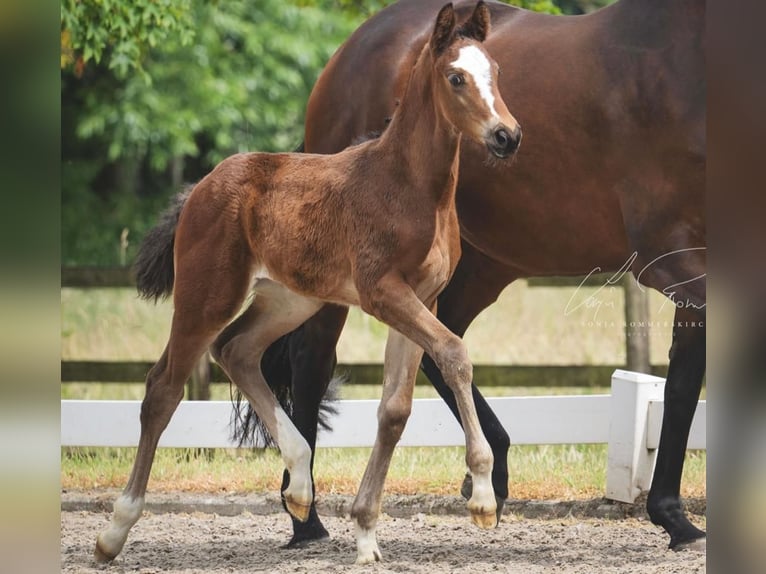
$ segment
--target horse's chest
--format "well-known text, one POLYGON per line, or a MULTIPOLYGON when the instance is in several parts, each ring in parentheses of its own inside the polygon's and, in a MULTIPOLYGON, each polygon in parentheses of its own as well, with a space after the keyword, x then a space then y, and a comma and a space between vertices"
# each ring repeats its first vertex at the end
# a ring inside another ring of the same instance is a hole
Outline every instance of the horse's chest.
POLYGON ((448 282, 455 267, 459 254, 455 249, 455 243, 449 235, 443 234, 438 234, 423 260, 411 277, 411 284, 421 299, 427 299, 438 295, 448 282))

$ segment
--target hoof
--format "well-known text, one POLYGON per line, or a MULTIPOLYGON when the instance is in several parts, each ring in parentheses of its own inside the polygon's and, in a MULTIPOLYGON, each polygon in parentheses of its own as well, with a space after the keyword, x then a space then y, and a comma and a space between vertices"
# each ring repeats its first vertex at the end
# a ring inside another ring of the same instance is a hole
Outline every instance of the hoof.
POLYGON ((117 555, 112 555, 106 552, 102 549, 98 540, 97 539, 96 545, 94 551, 94 558, 96 562, 101 564, 111 562, 117 555))
POLYGON ((302 504, 291 501, 285 498, 285 503, 288 511, 290 515, 300 522, 304 523, 308 520, 311 508, 311 504, 302 504))
POLYGON ((310 536, 300 536, 295 533, 289 542, 281 547, 284 549, 300 549, 328 541, 330 537, 328 532, 324 528, 322 533, 318 533, 310 536))
MULTIPOLYGON (((469 500, 472 497, 473 487, 472 477, 470 473, 467 472, 461 485, 460 494, 465 500, 469 500)), ((500 497, 495 494, 496 506, 496 526, 499 525, 502 515, 506 499, 500 497)))
POLYGON ((678 544, 672 548, 675 551, 692 551, 701 553, 706 554, 706 536, 701 538, 678 544))
POLYGON ((480 528, 485 529, 491 529, 497 527, 497 517, 496 512, 493 511, 485 513, 471 513, 471 519, 474 524, 480 528))
POLYGON ((382 561, 382 556, 379 549, 375 548, 368 552, 363 553, 361 552, 358 553, 357 558, 355 562, 358 565, 364 565, 382 561))

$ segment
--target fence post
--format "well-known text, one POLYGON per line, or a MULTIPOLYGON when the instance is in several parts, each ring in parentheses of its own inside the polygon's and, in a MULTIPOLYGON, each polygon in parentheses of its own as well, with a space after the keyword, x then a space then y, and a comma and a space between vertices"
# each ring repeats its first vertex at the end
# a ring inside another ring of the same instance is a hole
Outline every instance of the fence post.
POLYGON ((626 502, 633 502, 642 491, 649 489, 655 462, 656 450, 647 449, 647 423, 649 415, 649 402, 663 399, 665 379, 641 373, 615 370, 611 383, 611 409, 609 433, 606 485, 606 498, 626 502))
POLYGON ((646 373, 651 373, 648 329, 649 315, 649 309, 648 292, 639 285, 632 273, 625 273, 623 279, 625 303, 626 366, 627 371, 646 373))
POLYGON ((209 352, 206 351, 200 359, 194 369, 187 385, 188 397, 189 400, 210 400, 210 359, 209 352))

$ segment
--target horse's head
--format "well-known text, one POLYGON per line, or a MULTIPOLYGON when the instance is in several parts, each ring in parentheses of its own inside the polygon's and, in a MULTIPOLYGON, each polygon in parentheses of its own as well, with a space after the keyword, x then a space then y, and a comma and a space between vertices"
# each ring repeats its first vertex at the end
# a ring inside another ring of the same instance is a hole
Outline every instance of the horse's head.
POLYGON ((521 128, 509 111, 499 92, 497 79, 498 66, 482 45, 490 29, 490 13, 483 1, 479 1, 471 17, 458 27, 452 3, 445 5, 439 12, 429 44, 434 66, 435 98, 442 111, 455 128, 474 141, 486 144, 491 153, 498 157, 505 158, 515 152, 521 140, 521 128))

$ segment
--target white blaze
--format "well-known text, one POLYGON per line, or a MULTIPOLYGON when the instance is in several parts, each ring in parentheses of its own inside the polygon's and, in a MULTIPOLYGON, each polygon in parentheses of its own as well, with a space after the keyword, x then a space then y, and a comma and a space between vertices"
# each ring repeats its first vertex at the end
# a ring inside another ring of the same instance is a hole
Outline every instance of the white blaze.
POLYGON ((499 117, 494 107, 494 98, 491 87, 491 66, 489 61, 483 52, 476 46, 471 45, 460 48, 458 58, 450 65, 454 68, 461 69, 472 76, 483 100, 484 100, 494 117, 499 117))

